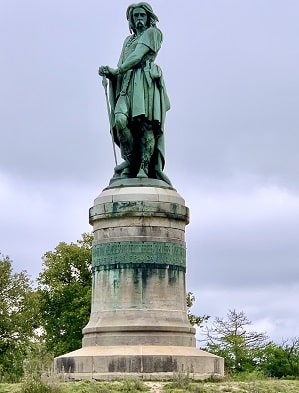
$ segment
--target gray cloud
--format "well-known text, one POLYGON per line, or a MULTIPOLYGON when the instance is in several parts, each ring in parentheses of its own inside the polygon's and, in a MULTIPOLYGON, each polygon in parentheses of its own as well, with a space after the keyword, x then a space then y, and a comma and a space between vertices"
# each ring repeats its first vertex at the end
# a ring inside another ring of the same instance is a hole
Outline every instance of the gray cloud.
MULTIPOLYGON (((199 295, 199 308, 212 315, 224 315, 229 307, 243 309, 258 326, 268 326, 275 337, 292 334, 298 309, 295 300, 298 288, 297 237, 299 226, 298 166, 299 86, 298 5, 295 1, 264 0, 193 2, 186 7, 180 1, 155 1, 151 3, 160 20, 159 26, 164 34, 164 43, 157 60, 163 69, 172 106, 166 121, 166 172, 191 209, 191 223, 187 228, 188 266, 188 287, 199 295)), ((128 31, 125 13, 128 1, 97 2, 93 0, 69 2, 29 0, 25 3, 4 2, 1 6, 0 19, 3 33, 0 37, 1 56, 0 73, 1 84, 0 109, 1 150, 0 159, 0 250, 12 257, 16 270, 25 268, 35 277, 41 269, 41 256, 62 241, 75 241, 81 233, 92 228, 88 224, 88 210, 94 199, 107 184, 113 172, 113 156, 103 89, 96 70, 100 64, 116 65, 123 40, 128 31)))

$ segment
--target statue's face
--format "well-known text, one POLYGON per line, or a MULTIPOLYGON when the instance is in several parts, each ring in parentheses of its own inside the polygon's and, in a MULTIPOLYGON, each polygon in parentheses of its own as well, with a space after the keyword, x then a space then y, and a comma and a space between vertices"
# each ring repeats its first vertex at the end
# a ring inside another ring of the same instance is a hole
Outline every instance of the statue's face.
POLYGON ((133 19, 135 27, 146 27, 147 23, 147 14, 146 12, 143 8, 139 7, 138 7, 133 10, 133 19))

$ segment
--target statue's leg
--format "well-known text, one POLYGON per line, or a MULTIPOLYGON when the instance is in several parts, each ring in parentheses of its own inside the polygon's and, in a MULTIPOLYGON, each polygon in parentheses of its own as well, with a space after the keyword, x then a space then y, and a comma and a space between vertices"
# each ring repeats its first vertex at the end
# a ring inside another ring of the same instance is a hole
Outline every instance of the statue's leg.
POLYGON ((139 170, 137 177, 148 177, 149 171, 149 165, 154 151, 155 145, 155 140, 154 133, 152 125, 148 123, 144 123, 142 128, 142 132, 140 148, 141 156, 141 162, 139 170))
POLYGON ((118 136, 120 144, 121 155, 124 160, 124 162, 115 167, 115 174, 129 175, 130 170, 129 168, 133 158, 132 156, 133 152, 133 138, 130 130, 128 127, 128 121, 127 116, 121 113, 117 113, 115 116, 115 123, 118 136))

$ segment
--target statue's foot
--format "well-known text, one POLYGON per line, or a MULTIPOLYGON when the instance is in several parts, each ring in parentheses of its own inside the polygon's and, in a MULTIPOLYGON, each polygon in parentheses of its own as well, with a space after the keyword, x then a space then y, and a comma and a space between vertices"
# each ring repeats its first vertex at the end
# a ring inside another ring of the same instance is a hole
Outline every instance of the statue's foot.
POLYGON ((129 162, 127 161, 123 161, 121 164, 117 165, 114 169, 115 174, 119 174, 124 170, 129 167, 129 162))
POLYGON ((131 172, 129 167, 125 168, 121 173, 121 176, 128 177, 130 176, 131 172))
POLYGON ((144 170, 145 169, 141 168, 140 169, 137 175, 137 178, 148 178, 148 176, 144 170))
POLYGON ((131 176, 131 170, 130 163, 127 161, 125 161, 115 167, 114 169, 114 173, 113 178, 116 179, 123 178, 127 178, 131 176))

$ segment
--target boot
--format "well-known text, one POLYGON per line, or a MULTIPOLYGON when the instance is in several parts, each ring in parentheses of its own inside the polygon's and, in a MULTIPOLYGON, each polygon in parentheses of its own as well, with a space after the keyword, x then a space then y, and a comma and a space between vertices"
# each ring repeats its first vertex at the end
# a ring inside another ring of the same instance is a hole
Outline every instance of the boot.
POLYGON ((138 178, 148 178, 149 170, 149 164, 154 151, 155 141, 154 135, 152 127, 149 123, 144 123, 142 129, 143 135, 142 135, 140 143, 141 158, 141 162, 138 174, 137 175, 138 178))
POLYGON ((138 178, 148 178, 148 172, 149 162, 147 161, 142 161, 140 167, 139 171, 137 175, 138 178))
POLYGON ((114 176, 112 177, 129 177, 131 170, 130 172, 130 168, 132 160, 132 155, 130 154, 123 154, 124 161, 120 164, 115 167, 114 170, 114 176))
POLYGON ((128 127, 125 127, 120 130, 118 130, 118 136, 120 143, 120 145, 121 155, 124 160, 125 161, 118 165, 114 168, 114 173, 115 171, 114 177, 118 177, 123 176, 128 177, 130 174, 131 170, 131 166, 133 159, 132 151, 133 149, 133 142, 132 138, 131 133, 128 127))

